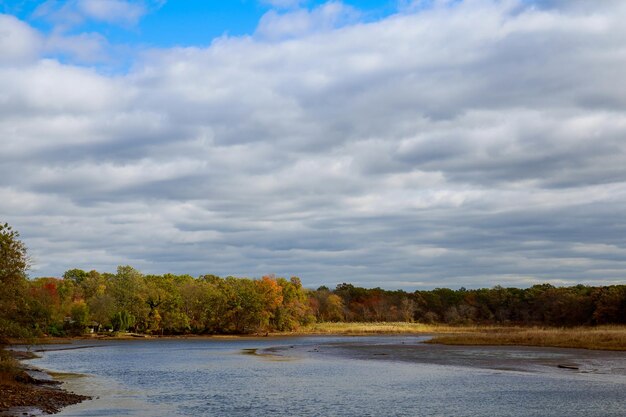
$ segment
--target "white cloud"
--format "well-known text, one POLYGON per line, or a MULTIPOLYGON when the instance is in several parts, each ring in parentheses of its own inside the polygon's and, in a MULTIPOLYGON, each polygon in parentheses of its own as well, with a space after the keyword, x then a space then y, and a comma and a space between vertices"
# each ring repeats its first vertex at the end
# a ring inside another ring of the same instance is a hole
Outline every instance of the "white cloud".
POLYGON ((261 0, 261 4, 263 4, 278 8, 294 8, 299 6, 304 3, 305 3, 305 0, 261 0))
POLYGON ((265 16, 255 37, 221 38, 207 48, 181 48, 149 51, 126 75, 110 76, 36 56, 41 44, 54 44, 14 18, 4 18, 13 32, 33 35, 0 68, 0 213, 20 231, 36 258, 40 274, 59 274, 71 267, 114 269, 115 264, 129 263, 149 272, 301 275, 308 286, 350 281, 364 285, 471 286, 505 283, 524 285, 541 281, 603 283, 621 281, 626 263, 623 213, 626 206, 626 79, 624 7, 615 2, 591 14, 578 8, 531 8, 520 2, 475 1, 402 13, 374 23, 346 23, 340 2, 309 11, 294 10, 265 16))
POLYGON ((53 33, 46 39, 45 46, 46 53, 56 56, 62 55, 69 56, 74 62, 91 63, 106 62, 109 56, 108 52, 109 46, 108 42, 103 35, 96 33, 83 33, 76 35, 65 35, 58 33, 53 33))
POLYGON ((261 19, 256 31, 256 36, 268 39, 276 40, 301 36, 322 31, 327 31, 347 24, 356 21, 358 14, 357 10, 338 1, 332 1, 316 7, 312 10, 302 9, 296 9, 281 13, 274 10, 268 11, 261 19))
POLYGON ((25 23, 10 15, 0 14, 0 66, 15 64, 22 64, 31 62, 36 59, 41 51, 42 45, 42 40, 38 33, 25 23))
MULTIPOLYGON (((148 11, 148 6, 146 2, 141 0, 71 0, 67 1, 47 0, 34 11, 34 17, 43 18, 52 22, 56 27, 57 31, 64 32, 74 27, 79 26, 90 20, 124 26, 134 26, 148 11)), ((153 7, 159 7, 160 2, 157 1, 153 7)), ((153 0, 150 4, 154 3, 157 0, 153 0)))
POLYGON ((143 2, 138 2, 119 0, 77 0, 76 7, 85 17, 100 21, 111 23, 119 23, 127 25, 134 25, 147 11, 143 2))

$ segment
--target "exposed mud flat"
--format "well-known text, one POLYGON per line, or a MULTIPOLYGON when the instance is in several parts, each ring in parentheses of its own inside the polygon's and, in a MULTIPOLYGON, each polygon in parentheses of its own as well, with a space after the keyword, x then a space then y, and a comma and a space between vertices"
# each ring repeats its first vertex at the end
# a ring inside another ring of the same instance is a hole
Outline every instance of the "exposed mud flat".
POLYGON ((271 355, 283 357, 310 355, 330 355, 345 358, 365 360, 393 361, 501 370, 528 372, 558 372, 614 375, 626 379, 626 353, 610 351, 594 351, 579 349, 513 346, 453 346, 425 344, 426 337, 417 337, 398 342, 396 338, 386 342, 384 337, 374 341, 369 340, 349 342, 312 344, 307 346, 285 346, 262 349, 257 352, 258 355, 271 355))

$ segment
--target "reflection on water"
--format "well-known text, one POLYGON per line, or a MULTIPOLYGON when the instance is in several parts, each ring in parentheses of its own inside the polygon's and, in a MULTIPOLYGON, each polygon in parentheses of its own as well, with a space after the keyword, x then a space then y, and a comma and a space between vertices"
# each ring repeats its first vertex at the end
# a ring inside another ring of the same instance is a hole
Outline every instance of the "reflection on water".
POLYGON ((517 348, 464 348, 422 344, 419 337, 382 337, 323 337, 240 339, 145 340, 103 343, 94 348, 45 352, 33 365, 61 372, 74 372, 87 375, 80 378, 62 377, 68 389, 98 398, 66 409, 59 416, 254 416, 265 415, 288 416, 471 416, 626 416, 626 355, 622 353, 598 352, 564 349, 517 348), (576 364, 579 370, 557 368, 561 363, 576 364))

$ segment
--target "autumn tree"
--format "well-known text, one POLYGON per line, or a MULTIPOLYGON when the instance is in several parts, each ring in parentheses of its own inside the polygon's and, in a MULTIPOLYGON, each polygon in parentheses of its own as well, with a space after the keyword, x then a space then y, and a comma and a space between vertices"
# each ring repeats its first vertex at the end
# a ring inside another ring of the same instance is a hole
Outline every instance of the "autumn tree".
POLYGON ((19 238, 19 233, 11 228, 7 223, 0 224, 0 339, 11 336, 25 336, 28 332, 27 314, 28 306, 26 294, 27 283, 26 272, 29 266, 29 261, 26 248, 19 238))
POLYGON ((150 311, 148 304, 146 303, 147 291, 143 275, 138 271, 130 266, 118 266, 116 275, 112 279, 110 284, 111 288, 111 294, 115 300, 117 312, 125 312, 134 318, 131 328, 136 326, 143 330, 147 326, 148 320, 148 315, 150 311))

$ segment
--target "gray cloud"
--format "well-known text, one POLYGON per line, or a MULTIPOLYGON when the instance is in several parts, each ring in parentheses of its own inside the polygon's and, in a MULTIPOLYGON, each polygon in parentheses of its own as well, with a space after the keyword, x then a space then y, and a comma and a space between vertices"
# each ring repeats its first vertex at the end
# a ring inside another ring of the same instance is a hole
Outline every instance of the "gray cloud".
POLYGON ((626 206, 626 79, 626 55, 624 49, 626 7, 620 2, 607 2, 589 12, 588 6, 552 2, 533 7, 520 3, 483 0, 425 9, 408 9, 378 22, 334 25, 307 14, 307 30, 283 32, 292 10, 261 22, 256 36, 216 39, 210 47, 144 51, 128 74, 112 76, 37 56, 46 39, 22 22, 3 16, 9 36, 30 35, 20 48, 0 40, 0 53, 8 58, 0 66, 0 213, 21 232, 35 259, 34 275, 58 275, 72 267, 110 270, 127 262, 146 272, 298 275, 310 286, 348 281, 367 286, 414 288, 532 284, 545 281, 567 284, 624 282, 626 247, 623 213, 626 206))

